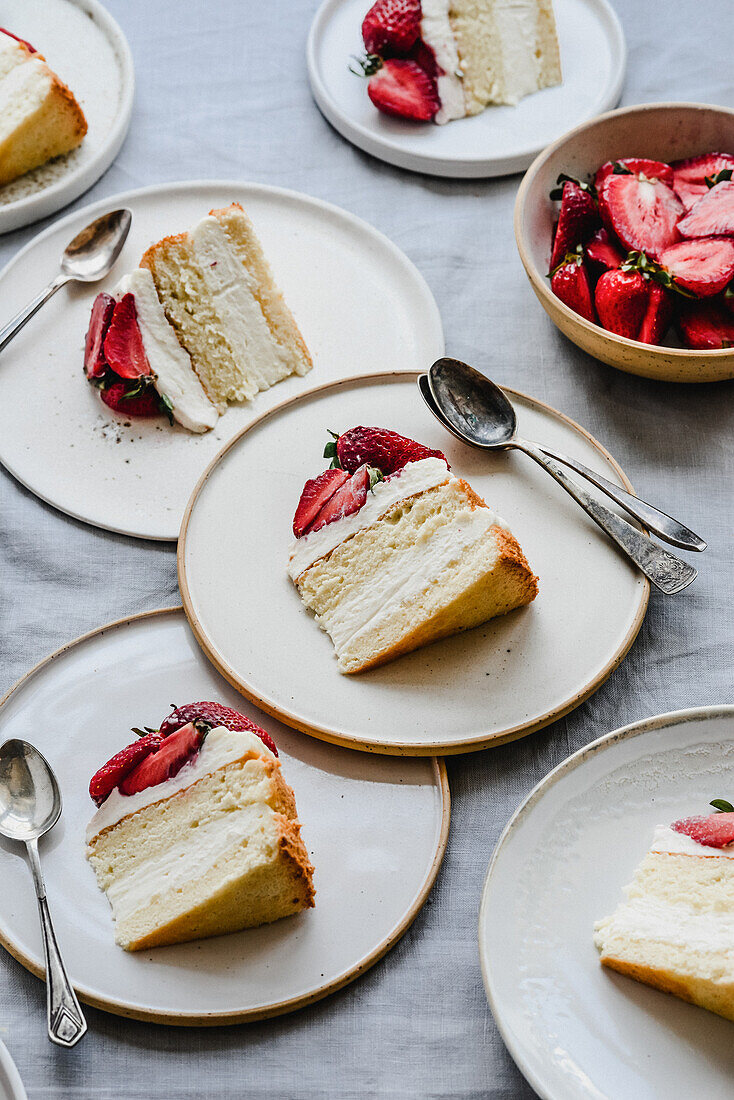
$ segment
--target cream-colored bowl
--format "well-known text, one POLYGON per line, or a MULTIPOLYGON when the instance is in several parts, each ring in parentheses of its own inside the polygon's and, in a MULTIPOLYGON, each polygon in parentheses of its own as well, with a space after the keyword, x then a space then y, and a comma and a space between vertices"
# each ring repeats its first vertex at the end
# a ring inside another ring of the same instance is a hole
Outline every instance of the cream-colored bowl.
POLYGON ((572 130, 544 150, 531 165, 521 183, 515 204, 514 229, 520 256, 535 293, 553 322, 569 339, 592 356, 627 372, 660 380, 691 383, 734 379, 734 349, 695 351, 677 347, 655 347, 612 334, 574 312, 552 293, 547 275, 557 205, 548 197, 560 173, 584 179, 606 161, 635 155, 668 162, 712 151, 734 153, 734 109, 689 103, 666 103, 635 106, 606 113, 572 130))

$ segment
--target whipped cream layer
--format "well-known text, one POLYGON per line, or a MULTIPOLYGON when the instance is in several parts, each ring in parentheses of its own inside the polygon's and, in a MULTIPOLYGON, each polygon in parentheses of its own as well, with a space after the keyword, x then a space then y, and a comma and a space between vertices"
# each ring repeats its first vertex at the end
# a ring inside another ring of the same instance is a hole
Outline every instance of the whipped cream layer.
POLYGON ((233 731, 221 726, 212 729, 206 737, 200 751, 171 779, 131 795, 123 795, 118 789, 114 789, 97 811, 87 826, 86 838, 88 844, 97 835, 126 817, 149 805, 168 798, 222 767, 247 755, 259 756, 275 760, 274 755, 258 736, 249 731, 233 731))
POLYGON ((52 88, 52 75, 46 64, 36 57, 10 68, 0 85, 0 141, 5 141, 25 119, 32 115, 41 107, 52 88))
POLYGON ((8 35, 0 32, 0 80, 6 76, 12 69, 29 59, 29 55, 25 49, 14 39, 8 35))
POLYGON ((734 914, 723 910, 696 912, 684 905, 669 905, 649 898, 635 897, 619 907, 613 915, 595 924, 594 943, 602 951, 608 937, 620 936, 634 940, 652 941, 705 953, 723 954, 734 959, 734 914))
POLYGON ((154 383, 159 393, 171 403, 173 415, 182 426, 193 432, 200 433, 213 428, 220 414, 207 396, 201 383, 193 368, 190 356, 180 344, 173 328, 169 323, 159 299, 151 273, 147 269, 139 268, 123 277, 115 290, 118 299, 128 292, 134 296, 138 324, 144 349, 154 376, 154 383))
POLYGON ((494 9, 495 30, 500 42, 499 54, 503 59, 503 69, 504 87, 502 91, 502 101, 513 105, 526 95, 538 90, 540 82, 541 64, 538 52, 539 43, 538 8, 535 0, 495 0, 494 9))
POLYGON ((422 0, 421 5, 422 14, 420 36, 423 41, 432 51, 440 71, 437 78, 437 88, 440 101, 440 107, 434 118, 435 123, 442 124, 452 120, 464 117, 466 113, 461 64, 449 16, 450 0, 422 0))
POLYGON ((293 543, 290 551, 288 572, 293 580, 320 559, 328 554, 348 538, 376 522, 392 507, 400 501, 449 481, 452 477, 445 460, 433 457, 406 464, 401 470, 382 482, 378 482, 367 495, 367 500, 359 511, 328 524, 316 531, 305 535, 293 543))
POLYGON ((704 857, 715 857, 734 858, 734 844, 726 846, 722 848, 701 844, 686 834, 680 833, 665 825, 656 826, 650 853, 683 854, 704 857))

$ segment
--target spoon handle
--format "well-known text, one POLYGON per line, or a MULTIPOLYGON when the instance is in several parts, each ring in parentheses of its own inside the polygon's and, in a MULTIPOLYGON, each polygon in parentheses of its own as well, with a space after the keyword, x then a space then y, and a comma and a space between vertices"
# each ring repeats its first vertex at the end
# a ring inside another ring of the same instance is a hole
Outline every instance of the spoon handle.
POLYGON ((39 859, 37 842, 34 838, 26 843, 37 896, 46 968, 47 1006, 47 1023, 49 1040, 66 1048, 74 1046, 87 1030, 87 1024, 65 969, 58 946, 47 902, 44 882, 39 859))
POLYGON ((635 495, 616 485, 578 461, 542 445, 540 449, 548 457, 562 463, 581 475, 605 493, 629 514, 640 521, 650 530, 664 540, 682 549, 701 552, 707 548, 707 543, 682 523, 635 495))
POLYGON ((0 330, 0 352, 4 348, 45 303, 63 286, 70 281, 69 276, 59 275, 43 290, 23 308, 4 326, 0 330))
POLYGON ((627 555, 653 584, 666 594, 673 594, 681 591, 690 585, 697 575, 696 569, 659 546, 629 523, 607 508, 575 484, 560 466, 546 456, 540 448, 529 442, 515 438, 511 444, 536 461, 566 490, 590 517, 627 555))

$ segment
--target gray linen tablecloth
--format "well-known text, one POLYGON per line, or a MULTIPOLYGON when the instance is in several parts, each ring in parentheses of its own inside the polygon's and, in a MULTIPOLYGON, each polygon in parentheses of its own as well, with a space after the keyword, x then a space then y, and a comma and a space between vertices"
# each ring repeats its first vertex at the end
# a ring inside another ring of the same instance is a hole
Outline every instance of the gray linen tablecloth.
MULTIPOLYGON (((11 1049, 32 1100, 144 1100, 220 1098, 490 1097, 516 1100, 534 1095, 503 1046, 486 1001, 477 956, 477 909, 485 867, 505 822, 533 785, 568 754, 619 725, 664 711, 731 700, 732 505, 734 412, 732 383, 679 388, 630 377, 589 359, 559 335, 532 296, 514 246, 511 211, 519 179, 460 182, 423 177, 387 166, 351 147, 328 126, 311 100, 305 71, 304 43, 317 0, 216 0, 107 0, 131 44, 138 76, 132 129, 114 165, 77 206, 145 184, 195 178, 235 178, 291 187, 341 205, 383 230, 417 264, 437 297, 450 353, 483 367, 497 380, 525 390, 576 418, 613 452, 638 490, 703 533, 710 545, 693 588, 677 599, 652 595, 646 622, 625 663, 583 707, 539 734, 502 748, 448 760, 454 815, 448 851, 436 888, 409 932, 381 963, 343 991, 305 1011, 267 1023, 210 1030, 175 1029, 128 1022, 89 1008, 89 1034, 73 1052, 57 1051, 45 1038, 43 985, 0 951, 0 1036, 11 1049)), ((0 690, 5 690, 35 662, 67 640, 119 616, 178 602, 174 548, 108 534, 65 518, 0 472, 0 655, 0 690)), ((630 50, 623 104, 678 99, 734 105, 730 0, 676 0, 676 4, 615 0, 630 50)), ((43 225, 0 238, 0 263, 6 263, 43 225)))

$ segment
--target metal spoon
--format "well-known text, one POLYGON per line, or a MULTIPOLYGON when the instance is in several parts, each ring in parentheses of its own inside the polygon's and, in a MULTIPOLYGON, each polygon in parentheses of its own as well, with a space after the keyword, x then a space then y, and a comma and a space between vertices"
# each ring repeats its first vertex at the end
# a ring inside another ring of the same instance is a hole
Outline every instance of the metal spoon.
POLYGON ((38 750, 24 740, 14 739, 5 742, 0 748, 0 833, 8 839, 25 843, 35 886, 41 923, 46 969, 48 1034, 51 1041, 65 1047, 73 1047, 87 1031, 87 1024, 65 970, 55 936, 48 907, 38 851, 38 839, 55 825, 61 813, 62 803, 57 781, 48 763, 38 750))
POLYGON ((668 594, 678 593, 690 585, 697 575, 696 569, 671 554, 576 485, 559 465, 547 456, 539 445, 516 437, 516 418, 514 409, 503 392, 484 376, 466 364, 450 358, 442 358, 433 363, 428 375, 428 389, 443 415, 439 418, 449 430, 464 442, 485 450, 519 449, 539 464, 559 483, 659 589, 668 594))
POLYGON ((38 310, 63 286, 72 281, 91 283, 98 281, 107 275, 118 258, 129 232, 132 216, 130 210, 122 208, 103 215, 81 230, 66 247, 61 259, 61 274, 57 277, 0 330, 0 352, 38 310))

